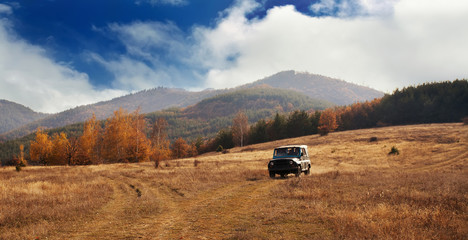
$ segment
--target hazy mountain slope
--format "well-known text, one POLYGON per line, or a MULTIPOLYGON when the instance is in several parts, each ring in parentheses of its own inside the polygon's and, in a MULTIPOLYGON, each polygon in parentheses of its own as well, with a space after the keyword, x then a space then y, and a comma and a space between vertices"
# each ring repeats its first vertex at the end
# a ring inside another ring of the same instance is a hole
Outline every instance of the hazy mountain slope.
POLYGON ((99 102, 95 104, 81 106, 52 115, 34 122, 31 122, 16 129, 0 135, 0 139, 12 139, 26 135, 34 131, 39 127, 50 128, 54 128, 85 121, 91 117, 94 112, 98 120, 105 119, 112 115, 114 111, 119 109, 120 107, 131 112, 140 107, 140 113, 147 113, 156 111, 171 107, 184 107, 198 102, 205 98, 210 97, 216 94, 224 92, 224 90, 208 90, 197 92, 192 92, 181 89, 155 88, 157 89, 146 90, 124 96, 107 101, 99 102))
POLYGON ((47 116, 47 114, 35 112, 29 108, 19 104, 5 100, 0 100, 0 133, 3 133, 34 121, 43 118, 47 116))
POLYGON ((360 102, 377 98, 383 97, 384 93, 373 89, 346 82, 341 80, 319 75, 293 71, 284 71, 247 85, 241 86, 245 88, 253 87, 261 85, 265 86, 266 85, 276 88, 289 89, 301 92, 313 98, 326 100, 339 105, 348 105, 360 101, 360 102))

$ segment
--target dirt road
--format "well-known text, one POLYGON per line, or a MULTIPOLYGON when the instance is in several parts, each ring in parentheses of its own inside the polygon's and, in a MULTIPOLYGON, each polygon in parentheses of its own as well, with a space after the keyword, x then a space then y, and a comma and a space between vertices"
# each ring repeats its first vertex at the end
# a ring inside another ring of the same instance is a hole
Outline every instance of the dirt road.
MULTIPOLYGON (((341 199, 350 189, 341 189, 336 202, 330 197, 336 194, 335 189, 321 188, 303 185, 319 175, 329 172, 342 172, 363 173, 355 179, 370 177, 365 173, 384 171, 388 174, 405 172, 424 179, 431 175, 420 172, 436 172, 443 177, 445 172, 464 179, 468 162, 468 129, 464 126, 452 124, 371 129, 338 133, 326 137, 312 136, 251 146, 247 149, 234 149, 228 154, 209 154, 196 159, 187 159, 168 162, 156 170, 151 163, 102 165, 84 167, 83 172, 93 176, 98 175, 112 190, 108 201, 96 211, 85 213, 73 222, 64 222, 46 234, 48 239, 255 239, 270 239, 279 236, 283 239, 315 239, 332 238, 344 222, 368 227, 369 222, 359 221, 361 214, 370 215, 374 212, 364 212, 366 205, 361 207, 362 213, 354 209, 344 211, 339 207, 331 214, 317 218, 317 209, 329 209, 341 205, 341 199), (272 147, 286 144, 292 141, 299 141, 309 146, 313 166, 311 176, 302 176, 297 179, 291 175, 286 179, 270 179, 266 170, 266 164, 270 156, 272 147), (388 155, 391 146, 399 149, 400 155, 388 155), (291 189, 295 191, 288 199, 282 197, 291 189), (378 142, 369 142, 370 137, 376 137, 378 142), (337 225, 330 224, 337 218, 337 225), (194 160, 201 162, 196 167, 194 160), (303 214, 304 210, 314 214, 303 214), (323 219, 329 221, 327 226, 323 219), (294 187, 303 184, 301 188, 294 187)), ((336 186, 347 185, 359 188, 351 183, 340 183, 340 178, 323 176, 319 182, 336 186)), ((349 202, 353 203, 368 195, 362 196, 361 188, 350 194, 349 202)), ((438 189, 437 184, 410 193, 409 200, 426 189, 438 189)), ((391 202, 399 196, 395 196, 387 201, 386 210, 395 204, 395 209, 400 208, 399 202, 391 202)), ((458 186, 454 180, 452 188, 456 197, 463 199, 463 195, 458 195, 458 186)), ((370 187, 361 187, 369 193, 375 187, 372 182, 363 182, 370 187)), ((437 227, 443 222, 443 215, 433 218, 437 227)), ((417 211, 427 211, 423 208, 417 211)))
POLYGON ((197 193, 193 192, 184 193, 171 186, 159 183, 141 181, 141 179, 129 177, 117 172, 103 175, 113 187, 113 195, 108 203, 92 216, 85 217, 82 221, 66 226, 54 236, 50 236, 49 239, 149 239, 222 239, 241 234, 244 228, 252 225, 252 219, 258 218, 261 213, 256 211, 260 205, 268 201, 271 189, 285 179, 254 178, 220 184, 197 193))

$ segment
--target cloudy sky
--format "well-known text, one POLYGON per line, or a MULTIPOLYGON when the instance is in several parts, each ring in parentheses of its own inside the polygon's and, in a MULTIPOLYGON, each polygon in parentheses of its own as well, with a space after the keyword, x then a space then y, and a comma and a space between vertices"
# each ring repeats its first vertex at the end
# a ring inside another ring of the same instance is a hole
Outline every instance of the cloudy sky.
POLYGON ((16 102, 41 112, 56 112, 137 91, 160 86, 199 90, 207 88, 228 88, 251 82, 284 70, 294 70, 330 76, 390 93, 395 89, 427 82, 468 78, 468 27, 468 1, 460 0, 239 0, 83 0, 76 1, 62 0, 25 1, 0 1, 0 98, 16 102))

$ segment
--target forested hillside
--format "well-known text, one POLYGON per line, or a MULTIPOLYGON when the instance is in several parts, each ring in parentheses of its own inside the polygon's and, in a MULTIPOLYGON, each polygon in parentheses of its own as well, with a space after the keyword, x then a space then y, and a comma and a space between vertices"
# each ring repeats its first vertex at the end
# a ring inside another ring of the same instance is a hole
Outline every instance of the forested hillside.
POLYGON ((461 121, 463 117, 468 117, 468 80, 456 80, 452 82, 428 83, 418 86, 407 87, 401 90, 397 90, 391 95, 386 95, 382 100, 377 113, 380 117, 379 121, 391 125, 396 125, 422 123, 432 123, 455 122, 461 121))
POLYGON ((259 87, 255 88, 239 90, 216 96, 202 101, 196 105, 187 107, 184 111, 184 117, 208 119, 215 117, 220 117, 232 115, 241 110, 252 113, 250 114, 252 118, 256 118, 254 112, 265 109, 271 113, 278 112, 288 112, 299 109, 301 110, 322 109, 333 106, 333 103, 323 100, 311 98, 301 93, 291 90, 287 90, 272 88, 264 88, 259 87))
POLYGON ((35 112, 29 108, 19 104, 5 100, 0 100, 0 134, 19 127, 47 116, 47 114, 35 112))
MULTIPOLYGON (((165 110, 144 114, 148 125, 149 126, 153 125, 160 117, 167 121, 168 125, 166 130, 170 141, 174 141, 180 137, 188 141, 193 141, 199 138, 205 139, 209 137, 214 137, 219 130, 231 126, 233 117, 241 110, 247 115, 250 124, 260 119, 273 117, 274 113, 284 113, 298 109, 305 110, 313 109, 317 110, 321 110, 334 105, 328 102, 320 100, 315 100, 295 91, 274 89, 255 88, 253 89, 244 89, 219 95, 205 100, 192 106, 185 108, 170 108, 165 110)), ((0 158, 5 162, 13 156, 19 156, 19 147, 22 143, 25 147, 25 152, 29 152, 29 142, 34 139, 35 134, 30 134, 26 136, 0 144, 0 158)), ((83 123, 47 130, 49 137, 62 132, 66 133, 68 138, 75 138, 81 135, 83 131, 83 123)))
MULTIPOLYGON (((323 76, 306 73, 301 73, 293 71, 286 71, 271 76, 253 83, 230 89, 214 90, 207 90, 196 92, 188 91, 181 89, 159 88, 141 91, 107 101, 89 105, 81 106, 59 113, 51 115, 46 118, 24 125, 7 133, 0 134, 0 139, 4 140, 17 138, 28 134, 35 131, 40 126, 46 128, 54 128, 85 121, 94 113, 97 119, 105 119, 111 116, 114 111, 120 108, 126 109, 131 112, 140 107, 140 113, 148 113, 173 107, 177 107, 181 108, 196 104, 204 99, 217 95, 229 92, 234 92, 240 89, 264 87, 296 91, 315 99, 319 99, 333 103, 337 105, 344 105, 351 104, 358 101, 365 101, 382 97, 384 93, 369 88, 360 86, 343 81, 323 76)), ((226 106, 222 109, 216 108, 216 106, 206 105, 207 107, 215 107, 216 111, 211 111, 216 114, 220 111, 230 112, 226 106)), ((262 99, 253 104, 262 105, 262 99)), ((287 112, 288 106, 284 106, 287 112)), ((197 108, 192 112, 198 112, 197 108)))
POLYGON ((257 121, 263 118, 273 117, 275 113, 286 113, 297 109, 306 110, 312 109, 321 110, 333 106, 333 104, 322 100, 312 99, 300 93, 289 90, 255 88, 253 89, 245 89, 216 96, 202 101, 194 106, 190 106, 184 109, 170 109, 163 111, 147 114, 147 118, 152 122, 161 117, 166 118, 169 124, 168 129, 169 138, 174 139, 181 137, 185 139, 192 140, 198 137, 210 137, 215 135, 220 129, 228 127, 232 124, 232 120, 239 111, 243 111, 246 115, 250 123, 257 121))
POLYGON ((401 90, 395 90, 393 94, 384 96, 383 98, 350 105, 331 108, 324 111, 308 115, 298 112, 288 115, 279 115, 271 120, 260 120, 251 127, 248 142, 253 143, 264 142, 316 133, 326 134, 333 131, 342 131, 386 126, 429 123, 446 123, 468 121, 468 80, 456 80, 452 82, 448 81, 444 82, 424 84, 416 87, 407 87, 401 90), (302 129, 299 134, 291 134, 291 129, 302 129))

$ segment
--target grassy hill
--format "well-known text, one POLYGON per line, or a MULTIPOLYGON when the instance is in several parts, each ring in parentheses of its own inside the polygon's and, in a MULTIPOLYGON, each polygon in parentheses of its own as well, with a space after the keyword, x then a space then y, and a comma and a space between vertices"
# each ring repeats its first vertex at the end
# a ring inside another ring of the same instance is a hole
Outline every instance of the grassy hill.
POLYGON ((314 135, 231 149, 228 154, 211 153, 193 158, 163 162, 161 168, 155 169, 152 163, 98 165, 74 167, 27 167, 17 173, 13 167, 0 168, 0 239, 114 239, 118 238, 167 239, 403 239, 411 238, 430 239, 466 239, 468 232, 466 225, 468 177, 468 127, 461 124, 430 124, 379 128, 332 133, 324 137, 314 135), (308 176, 269 179, 266 166, 276 145, 294 144, 308 144, 312 163, 312 174, 308 176), (400 155, 388 155, 392 147, 399 149, 400 155))

